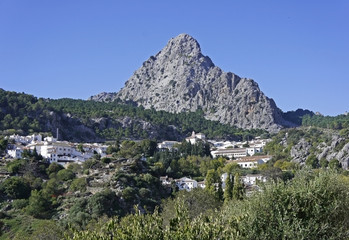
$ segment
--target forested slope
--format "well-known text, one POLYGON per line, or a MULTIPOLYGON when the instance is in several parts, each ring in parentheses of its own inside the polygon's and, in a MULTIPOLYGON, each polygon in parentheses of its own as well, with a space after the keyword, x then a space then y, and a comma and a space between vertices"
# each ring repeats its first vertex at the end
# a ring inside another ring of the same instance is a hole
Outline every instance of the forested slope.
POLYGON ((202 132, 210 138, 214 138, 241 139, 247 136, 252 137, 265 133, 265 131, 256 129, 248 130, 244 130, 233 127, 214 121, 210 121, 205 119, 201 110, 195 112, 174 114, 135 106, 129 102, 115 101, 111 103, 69 99, 60 99, 56 100, 39 98, 27 94, 5 91, 0 89, 0 129, 5 133, 14 133, 27 134, 35 132, 48 132, 55 134, 58 127, 62 139, 66 140, 85 141, 99 141, 124 138, 138 139, 151 138, 160 140, 164 139, 173 140, 180 140, 184 137, 189 135, 192 131, 202 132))

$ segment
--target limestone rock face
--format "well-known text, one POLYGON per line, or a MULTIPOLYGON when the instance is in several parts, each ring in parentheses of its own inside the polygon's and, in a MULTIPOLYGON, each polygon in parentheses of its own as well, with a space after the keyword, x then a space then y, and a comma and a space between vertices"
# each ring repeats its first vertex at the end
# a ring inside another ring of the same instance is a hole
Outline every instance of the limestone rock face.
POLYGON ((264 95, 256 82, 250 79, 240 77, 230 72, 223 72, 219 67, 215 66, 209 57, 203 55, 199 44, 194 38, 186 34, 182 34, 170 40, 166 46, 158 53, 147 60, 143 64, 126 83, 124 87, 117 93, 102 93, 91 97, 90 100, 103 101, 112 101, 118 98, 125 101, 131 100, 147 108, 153 107, 157 110, 162 110, 171 112, 195 111, 202 108, 207 119, 220 121, 222 123, 233 125, 243 128, 261 128, 274 132, 285 126, 293 126, 293 124, 283 119, 282 112, 276 105, 274 101, 264 95))

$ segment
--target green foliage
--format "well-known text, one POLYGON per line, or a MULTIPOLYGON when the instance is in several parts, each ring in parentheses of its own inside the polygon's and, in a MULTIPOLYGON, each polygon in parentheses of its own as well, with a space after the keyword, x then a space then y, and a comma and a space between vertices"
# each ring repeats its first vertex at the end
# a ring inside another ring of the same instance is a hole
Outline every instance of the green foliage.
POLYGON ((232 199, 241 200, 243 199, 244 195, 244 187, 240 178, 240 174, 238 173, 236 173, 234 177, 234 182, 232 194, 232 199))
POLYGON ((29 202, 28 199, 17 199, 12 202, 12 206, 16 209, 22 209, 28 206, 29 202))
POLYGON ((90 198, 89 199, 87 205, 88 212, 91 214, 92 218, 97 218, 105 214, 109 217, 116 215, 117 212, 120 211, 119 206, 118 198, 115 193, 109 189, 105 189, 104 191, 99 192, 95 194, 90 198))
POLYGON ((230 172, 228 172, 227 175, 227 177, 225 181, 224 197, 224 201, 227 201, 232 199, 233 197, 234 182, 234 178, 230 172))
POLYGON ((10 173, 14 174, 19 173, 20 170, 23 169, 27 162, 26 160, 22 159, 16 159, 12 161, 8 163, 7 163, 6 167, 9 173, 10 173))
POLYGON ((120 214, 121 210, 119 206, 119 199, 114 192, 108 189, 106 189, 100 192, 99 192, 88 198, 81 198, 74 202, 73 206, 69 209, 68 222, 69 224, 73 224, 76 227, 86 227, 91 220, 100 218, 101 216, 105 215, 109 217, 114 216, 120 214))
POLYGON ((52 204, 51 199, 47 193, 41 190, 40 191, 36 190, 32 190, 30 198, 29 196, 29 204, 26 210, 27 213, 32 216, 36 218, 42 218, 47 219, 45 218, 50 218, 52 214, 52 204))
POLYGON ((62 181, 66 181, 71 180, 75 178, 75 173, 72 171, 68 169, 62 169, 57 172, 57 178, 62 181))
POLYGON ((17 212, 11 216, 7 219, 4 219, 3 222, 6 228, 2 233, 0 239, 4 239, 25 240, 29 239, 42 240, 58 240, 63 238, 63 229, 57 223, 57 221, 52 220, 40 219, 36 219, 30 216, 22 214, 17 212))
POLYGON ((242 239, 302 239, 306 236, 307 239, 345 239, 349 233, 348 228, 348 224, 349 216, 346 214, 349 209, 349 201, 347 180, 343 180, 339 175, 334 173, 321 171, 316 174, 302 171, 293 180, 286 183, 280 182, 271 182, 265 186, 261 192, 254 195, 245 201, 228 205, 224 212, 227 219, 232 219, 237 224, 240 235, 242 239))
POLYGON ((58 124, 64 127, 62 131, 62 137, 68 140, 71 138, 84 139, 97 136, 101 138, 108 139, 132 138, 141 139, 148 138, 153 133, 143 130, 142 121, 148 122, 158 127, 158 139, 175 139, 180 135, 185 136, 193 131, 202 132, 209 138, 228 138, 237 140, 241 140, 244 136, 257 136, 266 132, 258 129, 246 130, 240 129, 223 124, 216 121, 205 120, 203 111, 173 114, 163 111, 156 111, 153 109, 145 109, 142 107, 136 107, 135 104, 123 102, 117 100, 109 103, 101 102, 67 99, 50 100, 35 97, 31 95, 24 94, 6 91, 0 89, 0 108, 4 110, 0 114, 0 130, 14 129, 13 132, 21 132, 23 135, 34 132, 49 132, 54 133, 56 129, 47 128, 47 121, 53 121, 52 112, 56 115, 62 116, 58 124), (105 118, 108 124, 102 127, 95 124, 94 121, 90 121, 91 118, 101 118, 105 118), (122 126, 117 120, 124 117, 128 117, 132 119, 127 127, 122 126), (82 124, 89 128, 92 133, 85 131, 80 131, 75 127, 82 124), (71 114, 75 120, 64 117, 67 113, 71 114), (176 127, 175 131, 172 126, 176 127))
POLYGON ((122 197, 127 201, 134 201, 134 200, 136 196, 136 190, 134 188, 130 187, 126 187, 122 192, 122 197))
POLYGON ((349 127, 349 115, 346 115, 342 114, 344 115, 340 115, 333 117, 329 116, 313 115, 314 116, 307 115, 303 117, 302 121, 302 125, 305 126, 312 126, 324 128, 337 129, 335 130, 348 129, 349 127))
POLYGON ((210 194, 214 195, 218 201, 219 201, 223 200, 223 196, 222 185, 221 179, 219 174, 216 170, 212 169, 211 169, 207 171, 207 174, 205 180, 205 190, 210 194))
POLYGON ((46 171, 49 176, 52 173, 57 173, 61 170, 65 168, 62 165, 55 162, 52 162, 49 166, 46 171))
POLYGON ((80 178, 74 179, 70 185, 69 190, 72 191, 78 191, 82 192, 86 191, 87 183, 86 178, 82 177, 84 178, 80 178))
POLYGON ((2 182, 0 186, 1 191, 2 191, 7 195, 12 198, 19 199, 28 198, 30 195, 30 191, 31 191, 29 183, 24 178, 18 177, 10 177, 2 182))
POLYGON ((165 225, 168 225, 171 219, 176 217, 176 206, 181 205, 186 209, 189 218, 193 219, 201 215, 208 216, 214 214, 214 211, 220 209, 222 202, 217 200, 214 194, 209 193, 203 189, 199 188, 196 188, 191 191, 180 191, 175 194, 173 198, 169 198, 163 201, 161 206, 162 210, 161 215, 164 221, 165 225))
POLYGON ((324 169, 327 168, 329 163, 326 158, 321 158, 319 162, 322 169, 323 167, 324 169))
POLYGON ((336 159, 332 159, 330 160, 328 165, 330 169, 337 170, 341 168, 341 166, 340 162, 336 159))
POLYGON ((312 168, 318 168, 319 166, 319 161, 316 157, 316 156, 312 154, 308 156, 308 159, 307 157, 305 164, 306 162, 306 165, 312 168))
POLYGON ((1 136, 0 137, 0 154, 3 154, 4 153, 6 149, 8 144, 8 140, 1 136))

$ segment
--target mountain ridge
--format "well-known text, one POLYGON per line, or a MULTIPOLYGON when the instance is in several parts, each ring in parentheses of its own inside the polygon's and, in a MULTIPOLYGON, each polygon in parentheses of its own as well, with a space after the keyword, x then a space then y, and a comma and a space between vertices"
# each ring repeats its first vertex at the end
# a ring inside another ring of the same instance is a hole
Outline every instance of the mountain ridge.
POLYGON ((200 45, 194 38, 187 34, 180 34, 177 37, 170 39, 166 46, 154 56, 145 61, 142 65, 127 81, 122 89, 116 93, 101 93, 89 98, 89 100, 102 101, 112 101, 118 98, 122 100, 131 100, 146 108, 152 108, 176 113, 190 111, 203 110, 207 119, 213 120, 243 128, 261 128, 273 132, 277 131, 284 127, 293 127, 295 124, 284 119, 283 113, 276 105, 273 99, 269 98, 260 90, 258 85, 254 80, 246 78, 242 78, 235 74, 230 72, 225 72, 215 65, 210 58, 202 54, 200 45))

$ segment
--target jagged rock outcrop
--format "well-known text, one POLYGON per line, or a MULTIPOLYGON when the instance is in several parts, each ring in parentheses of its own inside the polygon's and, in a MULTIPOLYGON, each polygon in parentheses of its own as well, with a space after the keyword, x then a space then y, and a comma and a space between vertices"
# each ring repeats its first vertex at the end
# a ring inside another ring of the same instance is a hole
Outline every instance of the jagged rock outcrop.
POLYGON ((293 145, 290 150, 290 154, 292 161, 300 163, 304 165, 306 160, 312 152, 318 160, 323 159, 323 158, 330 162, 333 159, 337 159, 341 164, 344 169, 348 169, 349 165, 349 141, 347 138, 341 137, 336 134, 332 133, 326 133, 330 135, 330 140, 326 142, 316 143, 313 139, 309 139, 301 138, 297 144, 293 145))
POLYGON ((272 131, 276 131, 283 126, 292 126, 294 125, 284 119, 282 111, 278 108, 273 100, 265 96, 256 82, 250 79, 240 77, 230 72, 223 72, 219 67, 215 66, 209 57, 203 55, 199 44, 195 39, 186 34, 182 34, 170 40, 166 46, 158 53, 147 60, 143 64, 126 83, 124 87, 117 93, 102 93, 90 98, 90 100, 103 101, 111 101, 118 98, 125 101, 131 100, 147 108, 153 107, 157 110, 163 110, 171 112, 196 111, 198 108, 203 110, 207 119, 220 121, 220 122, 244 128, 262 128, 272 131))

